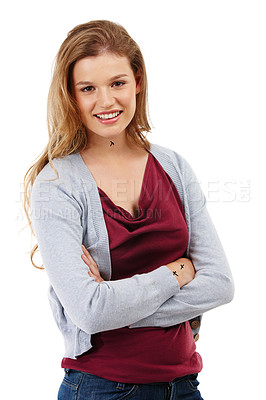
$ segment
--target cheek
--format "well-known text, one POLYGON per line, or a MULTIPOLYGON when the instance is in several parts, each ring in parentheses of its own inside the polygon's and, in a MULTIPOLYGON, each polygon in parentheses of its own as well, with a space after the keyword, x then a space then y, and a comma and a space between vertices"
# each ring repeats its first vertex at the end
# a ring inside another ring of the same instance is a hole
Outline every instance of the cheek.
POLYGON ((76 98, 77 104, 80 111, 82 115, 87 114, 92 108, 92 103, 89 99, 85 98, 76 98))
POLYGON ((136 95, 134 90, 132 90, 125 93, 121 96, 120 100, 123 105, 128 108, 135 108, 136 104, 136 95))

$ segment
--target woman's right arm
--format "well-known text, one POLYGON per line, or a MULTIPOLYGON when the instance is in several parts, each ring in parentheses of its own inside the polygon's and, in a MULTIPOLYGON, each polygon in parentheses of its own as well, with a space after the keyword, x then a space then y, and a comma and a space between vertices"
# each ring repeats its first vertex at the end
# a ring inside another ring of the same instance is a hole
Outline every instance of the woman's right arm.
POLYGON ((47 165, 37 178, 33 186, 31 201, 31 219, 34 232, 37 238, 42 259, 50 282, 65 311, 75 325, 89 334, 115 329, 130 325, 151 315, 166 301, 180 290, 178 283, 169 268, 162 266, 151 272, 116 281, 105 281, 98 283, 88 275, 88 268, 81 258, 82 252, 81 245, 83 241, 84 231, 88 228, 82 225, 82 207, 74 193, 70 184, 56 180, 47 180, 53 178, 47 165))

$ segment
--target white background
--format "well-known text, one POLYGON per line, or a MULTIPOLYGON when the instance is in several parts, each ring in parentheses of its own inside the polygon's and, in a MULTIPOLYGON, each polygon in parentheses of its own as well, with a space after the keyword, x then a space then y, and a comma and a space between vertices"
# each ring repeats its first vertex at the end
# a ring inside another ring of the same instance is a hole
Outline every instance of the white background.
POLYGON ((264 381, 265 369, 265 184, 265 145, 262 141, 265 134, 266 76, 266 59, 265 55, 266 25, 265 1, 252 0, 194 1, 104 1, 29 1, 9 1, 1 10, 1 206, 2 235, 1 244, 1 390, 6 390, 5 399, 25 399, 54 400, 63 376, 60 364, 64 350, 61 336, 52 317, 47 298, 47 279, 45 273, 32 267, 28 256, 32 242, 21 205, 23 175, 47 143, 46 118, 46 102, 53 60, 68 31, 76 25, 94 19, 109 19, 122 24, 139 44, 143 52, 148 70, 150 113, 154 129, 148 137, 150 141, 173 149, 187 158, 196 172, 209 203, 209 208, 227 254, 235 278, 236 292, 234 302, 205 314, 197 347, 203 358, 204 368, 200 375, 201 391, 205 400, 265 399, 264 381))

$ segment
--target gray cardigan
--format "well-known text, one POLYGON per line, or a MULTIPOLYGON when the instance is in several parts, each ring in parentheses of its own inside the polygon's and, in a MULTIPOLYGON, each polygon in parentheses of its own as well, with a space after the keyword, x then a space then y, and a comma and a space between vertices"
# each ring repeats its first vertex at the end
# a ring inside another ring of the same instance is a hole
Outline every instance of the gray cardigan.
POLYGON ((65 357, 75 358, 91 348, 91 335, 95 333, 127 326, 131 328, 146 327, 167 327, 192 319, 211 309, 231 301, 233 297, 234 287, 231 272, 223 249, 206 208, 206 201, 193 171, 187 161, 175 152, 158 145, 151 144, 151 152, 169 175, 177 188, 184 207, 189 234, 189 240, 186 257, 191 259, 196 270, 196 276, 192 282, 180 289, 177 280, 166 266, 162 266, 151 272, 116 281, 111 281, 111 265, 108 236, 97 186, 91 174, 82 159, 79 152, 53 161, 59 175, 59 180, 49 164, 44 167, 34 182, 31 199, 31 220, 38 242, 43 262, 49 278, 49 298, 54 317, 65 341, 65 357), (101 274, 105 281, 99 284, 88 275, 88 268, 81 258, 81 243, 85 245, 97 264, 101 274))

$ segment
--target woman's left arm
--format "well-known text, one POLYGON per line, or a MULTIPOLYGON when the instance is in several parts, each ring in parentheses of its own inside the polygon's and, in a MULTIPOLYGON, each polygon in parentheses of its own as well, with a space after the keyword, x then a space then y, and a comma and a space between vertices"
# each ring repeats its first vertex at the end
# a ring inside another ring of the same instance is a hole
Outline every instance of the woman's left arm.
POLYGON ((215 228, 206 207, 206 200, 195 175, 192 169, 185 159, 178 156, 180 161, 180 168, 183 173, 183 179, 185 183, 188 213, 189 217, 190 231, 189 257, 193 263, 196 273, 195 277, 189 284, 184 286, 177 294, 173 296, 160 306, 156 312, 150 316, 131 325, 132 328, 151 326, 167 327, 192 319, 218 306, 228 303, 233 299, 234 293, 234 284, 227 258, 215 228))

